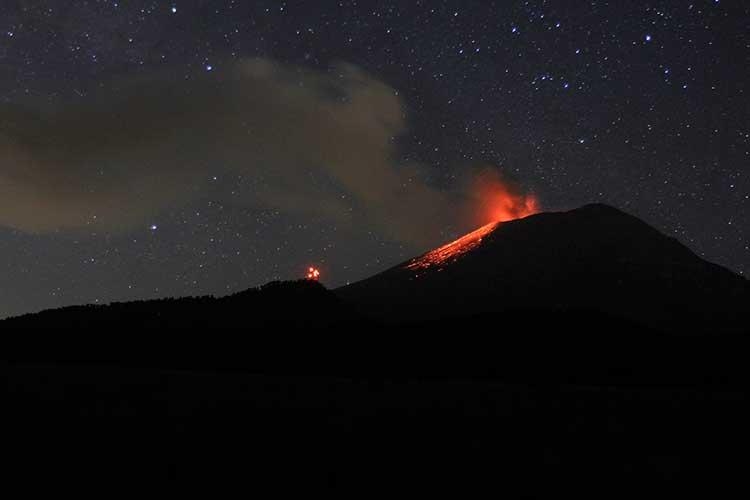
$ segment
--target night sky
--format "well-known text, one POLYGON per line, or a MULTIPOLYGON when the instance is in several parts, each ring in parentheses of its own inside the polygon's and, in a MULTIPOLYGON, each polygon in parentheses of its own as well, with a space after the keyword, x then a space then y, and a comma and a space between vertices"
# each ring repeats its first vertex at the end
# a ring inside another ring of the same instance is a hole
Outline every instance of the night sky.
POLYGON ((606 202, 641 217, 707 259, 744 274, 750 273, 750 112, 747 83, 750 64, 750 3, 743 1, 481 1, 351 2, 2 0, 0 14, 0 317, 64 305, 188 295, 226 294, 274 280, 303 278, 308 265, 319 265, 325 285, 336 286, 371 275, 487 222, 483 204, 487 185, 501 185, 520 198, 533 196, 544 210, 566 210, 591 202, 606 202))

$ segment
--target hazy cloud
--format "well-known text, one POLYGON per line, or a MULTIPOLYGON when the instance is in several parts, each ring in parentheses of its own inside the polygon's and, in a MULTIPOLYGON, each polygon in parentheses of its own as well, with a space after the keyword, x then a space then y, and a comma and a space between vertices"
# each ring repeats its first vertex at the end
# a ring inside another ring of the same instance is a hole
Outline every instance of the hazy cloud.
POLYGON ((0 107, 0 224, 35 233, 95 226, 107 230, 127 230, 166 208, 190 202, 211 175, 235 174, 256 180, 254 193, 242 202, 289 212, 312 213, 343 223, 351 211, 355 211, 378 229, 398 241, 417 243, 434 240, 439 228, 464 216, 476 200, 461 190, 434 189, 425 179, 425 165, 395 163, 394 138, 406 130, 404 104, 392 88, 351 65, 341 63, 325 73, 252 58, 195 79, 164 73, 118 81, 82 99, 43 109, 0 107))

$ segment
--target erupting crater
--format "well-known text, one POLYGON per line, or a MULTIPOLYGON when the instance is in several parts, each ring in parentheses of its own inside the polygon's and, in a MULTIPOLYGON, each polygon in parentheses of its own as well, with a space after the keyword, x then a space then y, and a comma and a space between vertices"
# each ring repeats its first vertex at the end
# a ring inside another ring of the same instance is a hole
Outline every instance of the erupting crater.
POLYGON ((411 270, 422 270, 434 267, 440 267, 456 259, 480 245, 483 239, 497 228, 503 222, 526 217, 539 212, 539 202, 533 194, 525 194, 521 193, 511 185, 504 182, 497 176, 487 174, 478 181, 478 190, 480 203, 477 211, 479 220, 485 224, 473 231, 453 241, 412 260, 404 268, 411 270), (486 223, 487 219, 492 222, 486 223))

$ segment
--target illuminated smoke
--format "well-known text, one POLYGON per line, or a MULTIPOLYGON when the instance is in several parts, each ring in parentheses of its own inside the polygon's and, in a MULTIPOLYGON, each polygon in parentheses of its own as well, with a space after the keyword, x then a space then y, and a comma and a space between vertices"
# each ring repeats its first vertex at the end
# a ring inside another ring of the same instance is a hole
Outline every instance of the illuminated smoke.
POLYGON ((478 224, 485 224, 491 222, 503 222, 529 216, 539 212, 540 206, 538 199, 534 194, 522 192, 516 185, 503 179, 495 172, 487 171, 476 178, 474 191, 479 206, 476 215, 478 224))

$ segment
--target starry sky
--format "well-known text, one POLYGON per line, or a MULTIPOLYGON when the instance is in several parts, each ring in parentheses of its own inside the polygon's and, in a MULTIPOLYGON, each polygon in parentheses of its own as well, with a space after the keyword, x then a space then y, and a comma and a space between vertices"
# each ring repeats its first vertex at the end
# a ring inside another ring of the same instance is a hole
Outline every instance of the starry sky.
POLYGON ((606 202, 641 217, 707 259, 746 275, 750 272, 750 111, 747 86, 750 63, 750 4, 742 0, 648 1, 377 1, 303 2, 207 0, 142 1, 3 0, 0 11, 0 317, 65 305, 188 295, 227 294, 276 279, 301 279, 310 264, 320 267, 325 285, 336 286, 364 278, 477 227, 481 221, 482 191, 489 178, 520 197, 533 197, 544 210, 568 210, 589 202, 606 202))

